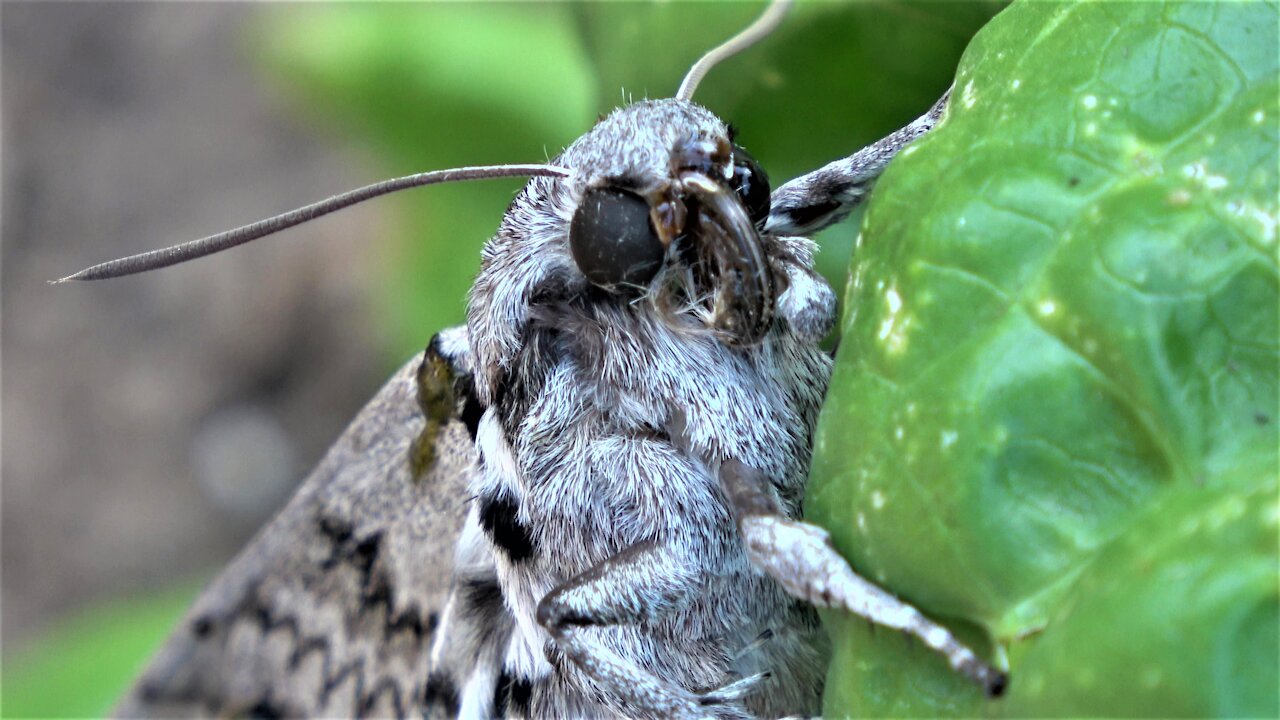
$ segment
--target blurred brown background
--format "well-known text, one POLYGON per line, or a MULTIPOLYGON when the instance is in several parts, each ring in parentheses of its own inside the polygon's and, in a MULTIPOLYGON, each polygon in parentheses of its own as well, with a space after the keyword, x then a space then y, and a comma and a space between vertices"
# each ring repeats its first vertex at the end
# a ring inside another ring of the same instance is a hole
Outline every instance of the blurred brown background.
POLYGON ((386 369, 367 319, 369 236, 378 234, 380 209, 375 205, 346 212, 299 233, 167 272, 103 283, 50 285, 46 282, 102 260, 216 232, 372 180, 377 172, 361 151, 303 124, 282 105, 251 66, 243 34, 257 7, 227 4, 5 3, 0 17, 3 69, 3 252, 0 289, 3 312, 3 495, 0 531, 4 659, 21 649, 56 615, 106 596, 133 593, 210 572, 223 562, 286 496, 291 486, 376 388, 386 369))

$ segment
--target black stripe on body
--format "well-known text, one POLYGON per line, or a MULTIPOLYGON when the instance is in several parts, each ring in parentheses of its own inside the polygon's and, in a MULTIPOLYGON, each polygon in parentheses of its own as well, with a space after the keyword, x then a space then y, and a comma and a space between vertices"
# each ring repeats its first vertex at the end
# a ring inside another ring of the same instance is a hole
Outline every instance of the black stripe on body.
POLYGON ((510 680, 508 708, 511 715, 521 717, 529 717, 531 709, 532 683, 528 678, 518 677, 510 680))
POLYGON ((467 429, 473 443, 477 436, 479 423, 484 413, 484 408, 480 403, 475 391, 472 376, 468 376, 459 379, 455 387, 455 393, 459 393, 462 399, 459 416, 467 429))
POLYGON ((521 337, 521 348, 503 374, 495 391, 494 402, 499 420, 509 441, 519 433, 520 427, 531 408, 541 395, 549 372, 560 360, 564 352, 559 330, 529 325, 521 337))
POLYGON ((492 704, 492 715, 496 718, 506 718, 510 698, 511 684, 511 677, 505 670, 500 676, 495 687, 494 697, 492 704))
POLYGON ((481 497, 479 513, 482 527, 496 547, 504 551, 512 562, 520 562, 530 559, 535 553, 534 541, 528 530, 518 519, 517 514, 519 509, 517 503, 507 495, 481 497))

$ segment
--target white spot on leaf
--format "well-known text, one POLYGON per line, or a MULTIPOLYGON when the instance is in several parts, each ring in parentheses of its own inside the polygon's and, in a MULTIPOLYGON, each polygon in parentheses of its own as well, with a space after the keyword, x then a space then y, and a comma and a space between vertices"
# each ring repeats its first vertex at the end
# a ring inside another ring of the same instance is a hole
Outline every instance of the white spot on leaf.
POLYGON ((891 287, 885 294, 886 302, 890 313, 895 314, 901 309, 902 305, 901 297, 895 288, 891 287))
POLYGON ((890 286, 885 292, 885 299, 886 313, 879 327, 878 337, 885 345, 888 352, 897 353, 905 349, 906 341, 905 333, 910 323, 910 318, 900 314, 903 307, 903 302, 901 297, 894 286, 890 286))
POLYGON ((1264 209, 1260 208, 1255 208, 1250 211, 1249 215, 1261 226, 1261 238, 1264 244, 1270 244, 1276 239, 1277 218, 1274 212, 1268 212, 1264 209))

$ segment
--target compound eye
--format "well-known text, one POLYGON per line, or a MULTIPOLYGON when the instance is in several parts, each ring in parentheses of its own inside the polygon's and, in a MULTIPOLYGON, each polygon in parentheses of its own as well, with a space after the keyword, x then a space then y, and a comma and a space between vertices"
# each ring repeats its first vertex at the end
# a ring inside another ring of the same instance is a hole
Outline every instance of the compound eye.
POLYGON ((770 206, 770 188, 768 176, 751 155, 741 148, 735 145, 733 151, 734 160, 733 175, 730 184, 741 199, 751 221, 758 227, 762 227, 769 214, 770 206))
POLYGON ((666 250, 651 225, 649 204, 637 194, 617 188, 601 187, 586 191, 571 220, 569 236, 572 255, 579 269, 593 284, 609 289, 625 285, 642 286, 651 281, 661 265, 666 250))

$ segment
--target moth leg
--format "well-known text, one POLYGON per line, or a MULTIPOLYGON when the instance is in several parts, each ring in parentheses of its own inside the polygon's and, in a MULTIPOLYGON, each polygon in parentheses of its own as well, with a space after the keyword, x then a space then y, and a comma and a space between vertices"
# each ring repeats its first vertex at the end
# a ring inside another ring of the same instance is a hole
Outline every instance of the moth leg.
POLYGON ((941 118, 951 92, 949 88, 929 111, 908 125, 843 159, 837 160, 819 169, 794 179, 780 186, 771 196, 771 210, 765 226, 766 232, 778 235, 809 235, 842 220, 868 196, 876 181, 889 163, 904 147, 933 128, 941 118))
MULTIPOLYGON (((590 628, 656 620, 666 612, 684 602, 696 586, 692 576, 679 570, 680 565, 662 545, 650 542, 631 546, 560 585, 547 594, 538 605, 536 618, 554 640, 557 649, 591 678, 622 702, 628 713, 642 716, 692 718, 721 714, 712 706, 737 700, 763 678, 754 676, 700 696, 664 682, 611 650, 589 632, 590 628)), ((731 708, 718 708, 732 714, 731 708)))
POLYGON ((953 669, 980 685, 990 698, 1002 695, 1008 677, 982 660, 944 627, 927 618, 917 609, 857 574, 831 544, 827 532, 811 524, 786 518, 763 473, 736 460, 728 460, 721 467, 720 480, 734 513, 741 534, 752 562, 776 580, 792 595, 820 607, 843 608, 872 622, 908 633, 945 657, 953 669))
POLYGON ((813 269, 813 254, 815 245, 812 241, 802 237, 778 237, 773 240, 777 245, 781 272, 785 275, 786 288, 779 297, 777 305, 778 312, 787 322, 795 336, 803 342, 816 343, 828 334, 834 326, 836 318, 836 296, 823 277, 813 269))

